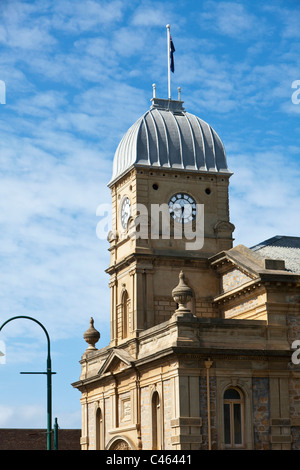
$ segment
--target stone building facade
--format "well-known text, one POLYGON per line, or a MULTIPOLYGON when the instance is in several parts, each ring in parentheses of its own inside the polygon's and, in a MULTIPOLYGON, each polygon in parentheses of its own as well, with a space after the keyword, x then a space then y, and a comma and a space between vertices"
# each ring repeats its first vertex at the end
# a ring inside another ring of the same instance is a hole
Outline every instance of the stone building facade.
POLYGON ((92 321, 84 337, 89 345, 80 360, 82 369, 79 380, 72 385, 81 392, 82 420, 81 449, 113 449, 220 450, 224 449, 271 450, 300 449, 300 369, 292 357, 294 341, 300 339, 300 238, 276 237, 250 249, 242 245, 233 247, 233 225, 230 220, 228 190, 230 175, 223 145, 217 134, 207 123, 185 111, 182 101, 153 98, 151 108, 130 128, 121 141, 115 155, 111 183, 113 225, 109 237, 110 264, 107 270, 111 292, 111 341, 105 348, 97 349, 95 345, 100 337, 92 321), (161 212, 160 227, 152 222, 158 208, 161 212), (191 233, 198 244, 192 245, 191 233))

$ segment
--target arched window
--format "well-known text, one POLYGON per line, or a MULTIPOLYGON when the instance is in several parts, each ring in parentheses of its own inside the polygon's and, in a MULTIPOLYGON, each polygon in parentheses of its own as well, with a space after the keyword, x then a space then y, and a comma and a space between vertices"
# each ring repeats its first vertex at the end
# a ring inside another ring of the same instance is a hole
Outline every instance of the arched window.
POLYGON ((129 320, 128 315, 128 294, 126 290, 125 289, 122 295, 122 338, 126 338, 128 335, 128 324, 129 320))
POLYGON ((160 401, 158 392, 157 391, 153 393, 152 400, 152 449, 157 450, 155 449, 160 449, 161 445, 161 431, 160 433, 161 425, 161 420, 160 401))
POLYGON ((96 412, 96 450, 100 450, 101 448, 102 443, 103 427, 102 413, 100 408, 98 408, 96 412))
POLYGON ((242 393, 236 388, 228 388, 225 392, 223 397, 224 421, 224 438, 225 446, 231 448, 235 448, 242 447, 244 443, 244 401, 242 393))

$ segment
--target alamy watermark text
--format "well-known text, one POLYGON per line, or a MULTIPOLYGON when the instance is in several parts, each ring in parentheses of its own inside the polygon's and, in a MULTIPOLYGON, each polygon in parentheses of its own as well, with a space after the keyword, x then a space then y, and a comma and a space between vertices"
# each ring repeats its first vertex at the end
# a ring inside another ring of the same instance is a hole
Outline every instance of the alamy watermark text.
MULTIPOLYGON (((117 235, 120 240, 127 238, 134 239, 171 239, 171 237, 176 240, 185 238, 185 250, 199 250, 203 247, 204 241, 204 204, 196 204, 195 216, 191 217, 191 208, 188 203, 183 206, 174 204, 172 207, 172 213, 174 217, 170 217, 170 206, 167 204, 151 204, 149 212, 144 204, 137 204, 135 216, 129 218, 126 228, 122 228, 121 223, 118 224, 120 228, 117 235)), ((100 204, 95 214, 101 218, 97 225, 96 232, 98 239, 104 239, 109 237, 110 229, 112 225, 112 209, 110 204, 100 204)))

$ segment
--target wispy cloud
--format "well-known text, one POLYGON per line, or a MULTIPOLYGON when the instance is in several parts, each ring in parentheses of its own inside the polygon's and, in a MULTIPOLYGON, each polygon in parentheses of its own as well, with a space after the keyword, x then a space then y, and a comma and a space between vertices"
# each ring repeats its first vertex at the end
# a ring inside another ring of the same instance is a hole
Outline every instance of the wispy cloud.
POLYGON ((52 46, 57 43, 55 37, 49 33, 49 22, 46 16, 44 16, 44 11, 43 7, 39 12, 39 15, 36 14, 36 6, 29 3, 14 0, 10 2, 5 0, 0 5, 0 10, 2 19, 2 23, 0 27, 0 41, 7 46, 16 49, 31 51, 31 53, 36 50, 45 50, 48 46, 52 46))
POLYGON ((103 1, 99 2, 91 0, 88 0, 83 3, 79 0, 65 0, 54 4, 50 1, 50 13, 52 15, 52 26, 65 32, 75 33, 87 31, 90 32, 96 29, 98 31, 98 26, 103 26, 107 28, 111 24, 121 20, 125 4, 121 1, 117 0, 111 2, 107 1, 103 1))
MULTIPOLYGON (((3 0, 0 4, 1 17, 0 34, 0 79, 6 82, 7 104, 0 106, 1 149, 0 154, 0 197, 1 321, 12 315, 35 314, 48 327, 54 342, 54 354, 59 366, 71 369, 78 361, 85 347, 82 334, 88 327, 89 316, 95 316, 95 327, 100 330, 102 347, 109 336, 109 301, 108 275, 103 272, 109 262, 108 242, 97 238, 96 229, 99 218, 95 213, 99 203, 110 203, 110 192, 107 186, 111 176, 114 151, 126 130, 149 108, 153 81, 157 84, 158 97, 167 97, 166 23, 171 23, 176 49, 172 91, 180 84, 185 108, 207 121, 216 129, 225 144, 229 165, 232 170, 230 208, 238 243, 253 244, 275 234, 299 234, 299 195, 298 191, 300 142, 296 132, 300 107, 291 102, 291 82, 299 78, 300 63, 297 40, 298 7, 269 10, 259 3, 224 2, 144 2, 63 0, 59 2, 3 0)), ((17 323, 2 334, 13 341, 7 352, 15 365, 21 356, 30 362, 34 356, 43 357, 44 339, 33 326, 17 323), (26 345, 36 342, 31 351, 26 345)), ((9 404, 3 411, 2 426, 12 423, 25 423, 26 413, 9 404)), ((62 383, 67 397, 71 380, 63 372, 56 383, 62 383)), ((35 425, 40 419, 32 417, 35 425)), ((74 419, 71 411, 67 419, 74 419)))
MULTIPOLYGON (((252 153, 244 153, 232 150, 230 160, 232 166, 235 170, 235 174, 231 179, 231 216, 233 224, 237 220, 235 235, 237 242, 250 246, 275 235, 286 235, 297 236, 300 232, 299 204, 300 196, 299 182, 300 178, 300 170, 298 162, 286 157, 287 149, 275 147, 271 148, 263 148, 252 153), (249 223, 254 229, 249 231, 249 223)), ((290 154, 300 155, 300 147, 289 149, 290 154)))
POLYGON ((224 2, 208 1, 204 3, 203 13, 200 16, 200 20, 202 25, 218 32, 219 33, 241 41, 245 41, 250 37, 257 37, 258 34, 266 30, 263 26, 263 21, 256 15, 251 12, 249 8, 242 3, 234 2, 224 2))
POLYGON ((135 10, 131 21, 131 25, 136 26, 149 27, 151 28, 157 26, 164 27, 168 24, 173 22, 176 17, 176 24, 178 21, 178 16, 176 13, 176 5, 172 2, 148 1, 144 1, 140 2, 138 6, 135 10))
MULTIPOLYGON (((19 406, 0 405, 0 426, 3 428, 11 427, 10 426, 12 422, 17 423, 22 423, 27 422, 29 428, 40 428, 40 423, 44 420, 45 423, 43 427, 46 428, 45 411, 43 405, 31 404, 33 405, 19 406)), ((16 424, 15 428, 20 428, 24 426, 16 424)))

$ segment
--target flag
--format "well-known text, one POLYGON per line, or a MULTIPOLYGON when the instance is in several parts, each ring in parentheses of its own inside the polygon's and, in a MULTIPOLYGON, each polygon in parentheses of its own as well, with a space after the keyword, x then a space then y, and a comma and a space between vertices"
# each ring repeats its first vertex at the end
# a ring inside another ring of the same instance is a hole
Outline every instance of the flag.
POLYGON ((174 59, 173 54, 175 51, 175 49, 172 39, 171 35, 170 37, 170 68, 173 73, 174 73, 174 59))

